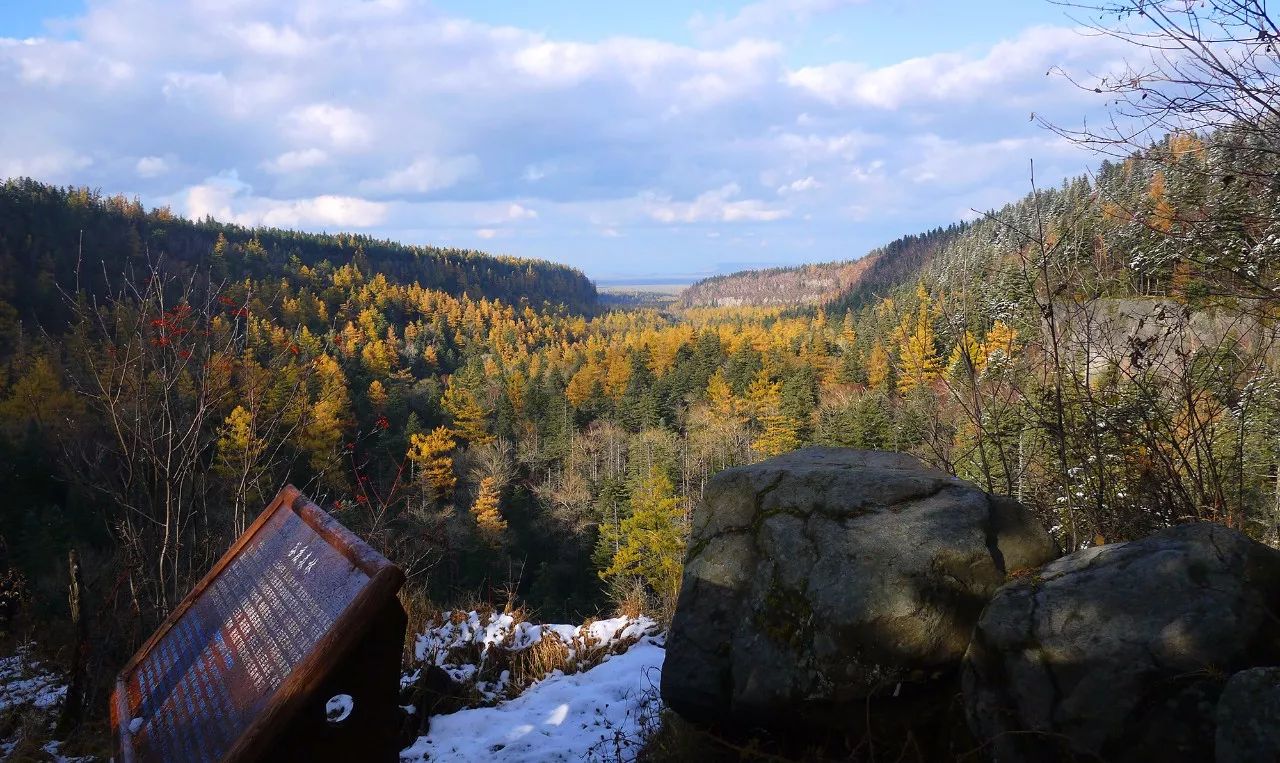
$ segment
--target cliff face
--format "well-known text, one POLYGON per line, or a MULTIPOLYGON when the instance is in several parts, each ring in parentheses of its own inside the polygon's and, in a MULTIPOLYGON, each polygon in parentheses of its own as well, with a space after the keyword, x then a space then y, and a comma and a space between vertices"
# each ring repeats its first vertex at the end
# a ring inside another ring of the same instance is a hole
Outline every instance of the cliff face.
POLYGON ((939 251, 967 229, 967 224, 954 224, 946 228, 937 228, 923 233, 904 236, 855 260, 743 271, 701 280, 681 292, 678 307, 796 306, 826 303, 833 310, 855 309, 898 286, 916 281, 939 251))
POLYGON ((679 306, 684 307, 793 306, 829 302, 855 285, 872 262, 872 256, 851 262, 837 262, 807 265, 790 268, 776 268, 746 271, 705 279, 694 284, 680 293, 679 306))

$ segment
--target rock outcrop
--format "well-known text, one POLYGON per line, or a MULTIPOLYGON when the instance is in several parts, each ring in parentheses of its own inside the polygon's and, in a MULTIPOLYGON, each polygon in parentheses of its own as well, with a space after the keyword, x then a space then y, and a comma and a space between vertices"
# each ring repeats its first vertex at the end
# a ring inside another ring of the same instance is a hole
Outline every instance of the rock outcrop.
POLYGON ((862 717, 868 697, 907 694, 941 676, 953 677, 982 609, 1011 571, 1042 565, 1056 554, 1044 529, 1017 502, 993 496, 904 454, 810 447, 754 465, 726 470, 711 481, 695 513, 682 590, 670 631, 661 689, 666 703, 690 720, 779 727, 794 723, 847 723, 851 715, 862 717))
POLYGON ((1215 711, 1227 677, 1244 668, 1280 663, 1280 621, 1275 617, 1280 596, 1280 553, 1221 525, 1197 524, 1173 527, 1137 541, 1100 546, 1074 553, 1004 586, 983 612, 965 660, 963 683, 970 725, 1000 763, 1065 759, 1201 761, 1214 759, 1215 711))
POLYGON ((1280 759, 1280 667, 1259 667, 1240 671, 1228 680, 1219 700, 1215 715, 1217 726, 1216 730, 1215 757, 1217 763, 1273 763, 1280 759))

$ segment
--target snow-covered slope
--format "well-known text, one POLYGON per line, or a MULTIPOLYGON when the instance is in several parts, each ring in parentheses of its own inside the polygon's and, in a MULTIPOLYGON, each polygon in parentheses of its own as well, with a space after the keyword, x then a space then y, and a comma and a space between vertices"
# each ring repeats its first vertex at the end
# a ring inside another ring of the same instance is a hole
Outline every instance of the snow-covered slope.
POLYGON ((659 703, 657 687, 665 651, 654 637, 646 636, 621 654, 613 655, 591 670, 570 675, 555 674, 531 686, 522 695, 492 707, 481 707, 433 717, 429 732, 400 754, 403 761, 535 761, 632 760, 656 718, 659 703))
POLYGON ((456 680, 472 683, 480 706, 431 717, 429 731, 401 753, 402 761, 534 761, 631 761, 656 722, 660 705, 658 686, 665 651, 653 621, 646 618, 612 618, 580 626, 540 625, 516 621, 507 614, 446 613, 441 622, 417 638, 415 653, 419 661, 441 667, 456 680), (570 674, 559 669, 523 688, 513 682, 507 669, 497 673, 485 664, 537 646, 546 639, 557 639, 566 649, 564 664, 570 674))

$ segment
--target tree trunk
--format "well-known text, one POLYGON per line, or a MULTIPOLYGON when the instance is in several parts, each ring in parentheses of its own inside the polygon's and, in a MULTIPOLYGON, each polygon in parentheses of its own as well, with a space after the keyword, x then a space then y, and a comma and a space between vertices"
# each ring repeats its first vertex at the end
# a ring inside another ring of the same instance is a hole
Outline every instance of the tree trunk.
POLYGON ((77 553, 73 548, 69 553, 69 574, 68 597, 73 637, 70 673, 70 682, 57 727, 58 733, 64 733, 79 726, 82 715, 85 690, 85 673, 87 653, 89 649, 87 624, 83 616, 81 572, 77 553))

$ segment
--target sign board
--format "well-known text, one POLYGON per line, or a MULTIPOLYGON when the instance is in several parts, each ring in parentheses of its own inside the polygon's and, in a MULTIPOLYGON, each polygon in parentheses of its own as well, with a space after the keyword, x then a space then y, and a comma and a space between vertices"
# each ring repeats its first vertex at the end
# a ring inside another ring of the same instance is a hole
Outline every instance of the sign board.
POLYGON ((120 673, 112 699, 112 723, 118 761, 233 761, 291 759, 326 760, 354 751, 357 759, 397 758, 399 664, 406 618, 395 594, 405 579, 402 572, 296 490, 288 485, 198 584, 120 673), (332 698, 345 695, 346 711, 340 724, 331 723, 325 712, 332 698))

